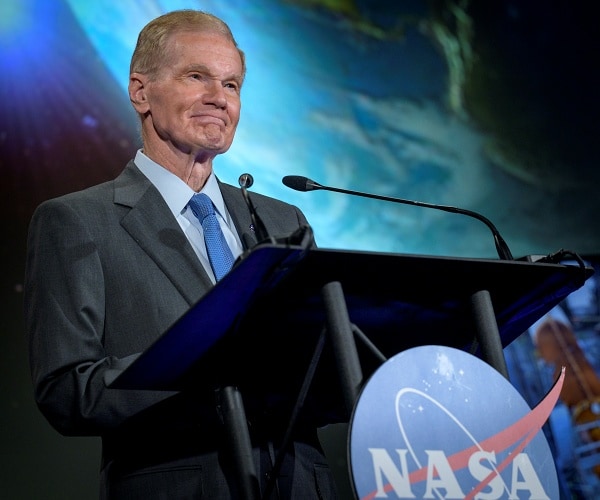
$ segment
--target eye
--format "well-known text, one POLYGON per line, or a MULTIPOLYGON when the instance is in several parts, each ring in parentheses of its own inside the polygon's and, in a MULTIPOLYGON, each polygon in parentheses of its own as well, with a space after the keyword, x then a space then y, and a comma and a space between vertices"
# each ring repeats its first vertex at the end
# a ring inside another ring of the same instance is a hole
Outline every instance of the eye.
POLYGON ((236 82, 232 81, 230 82, 226 82, 222 85, 227 89, 228 89, 232 90, 236 92, 239 92, 240 85, 236 82))

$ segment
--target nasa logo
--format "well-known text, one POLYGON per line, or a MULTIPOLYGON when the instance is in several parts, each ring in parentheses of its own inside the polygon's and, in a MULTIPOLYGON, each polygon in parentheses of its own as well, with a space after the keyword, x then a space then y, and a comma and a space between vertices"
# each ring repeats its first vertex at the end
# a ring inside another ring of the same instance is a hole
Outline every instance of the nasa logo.
POLYGON ((505 499, 559 499, 558 481, 553 459, 547 441, 540 430, 558 399, 565 371, 543 401, 533 411, 512 385, 493 368, 478 358, 457 349, 440 346, 421 346, 401 352, 384 363, 372 376, 361 392, 350 422, 349 453, 350 467, 356 496, 360 499, 386 498, 505 499))

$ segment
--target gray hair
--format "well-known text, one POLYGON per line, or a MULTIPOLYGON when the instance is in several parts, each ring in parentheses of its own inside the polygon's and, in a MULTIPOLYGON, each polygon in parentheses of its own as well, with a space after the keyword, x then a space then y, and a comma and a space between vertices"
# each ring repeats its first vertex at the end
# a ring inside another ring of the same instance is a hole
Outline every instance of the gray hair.
POLYGON ((187 32, 201 31, 221 34, 230 40, 238 50, 242 64, 242 78, 244 78, 246 71, 245 57, 244 53, 239 47, 228 25, 215 15, 201 11, 189 9, 184 9, 170 12, 160 16, 150 22, 140 31, 130 65, 130 73, 155 74, 163 65, 167 56, 167 44, 170 37, 174 34, 182 32, 187 32))

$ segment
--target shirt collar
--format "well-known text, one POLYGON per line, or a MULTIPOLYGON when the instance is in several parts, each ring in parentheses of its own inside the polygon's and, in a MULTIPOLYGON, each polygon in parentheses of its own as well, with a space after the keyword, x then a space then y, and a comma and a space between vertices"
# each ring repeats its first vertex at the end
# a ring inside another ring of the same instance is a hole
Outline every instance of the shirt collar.
MULTIPOLYGON (((138 150, 134 161, 136 165, 140 170, 152 183, 159 191, 175 217, 178 217, 185 209, 190 199, 195 193, 184 181, 145 155, 142 150, 138 150)), ((205 185, 201 191, 210 197, 216 209, 223 218, 226 214, 224 201, 216 177, 212 171, 205 185)))

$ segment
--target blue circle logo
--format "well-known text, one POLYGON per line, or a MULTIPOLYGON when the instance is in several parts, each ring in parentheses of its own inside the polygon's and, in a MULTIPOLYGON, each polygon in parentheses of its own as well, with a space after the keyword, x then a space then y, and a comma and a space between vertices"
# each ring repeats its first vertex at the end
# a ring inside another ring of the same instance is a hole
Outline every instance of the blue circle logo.
POLYGON ((390 359, 375 372, 361 392, 350 423, 349 454, 351 472, 356 495, 360 499, 390 498, 473 499, 559 499, 558 481, 554 461, 547 442, 540 429, 548 417, 559 395, 564 373, 541 403, 533 411, 512 385, 492 367, 478 358, 457 349, 440 346, 421 346, 401 352, 390 359))

